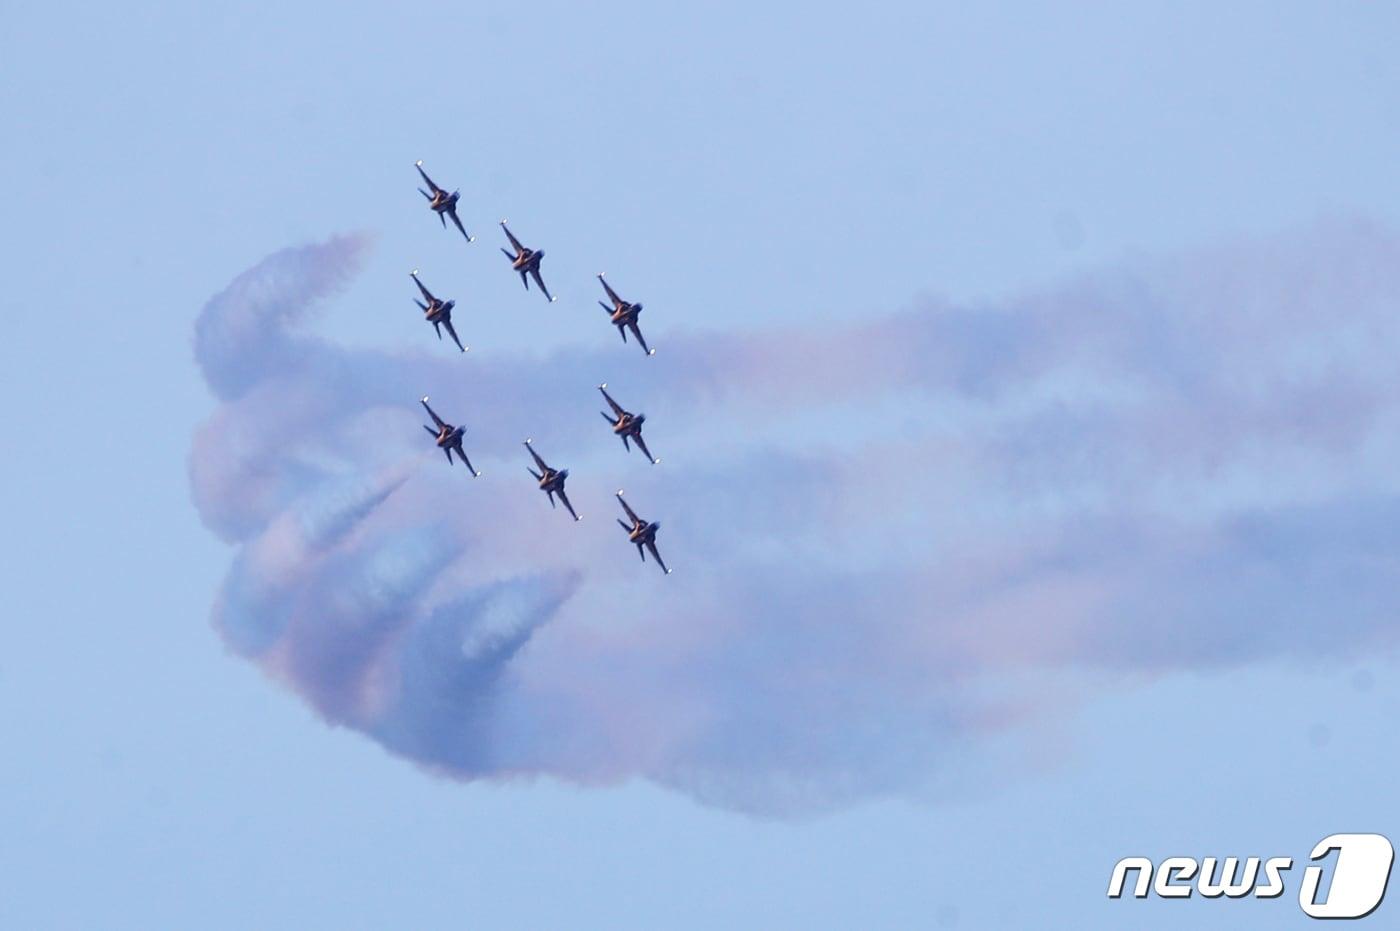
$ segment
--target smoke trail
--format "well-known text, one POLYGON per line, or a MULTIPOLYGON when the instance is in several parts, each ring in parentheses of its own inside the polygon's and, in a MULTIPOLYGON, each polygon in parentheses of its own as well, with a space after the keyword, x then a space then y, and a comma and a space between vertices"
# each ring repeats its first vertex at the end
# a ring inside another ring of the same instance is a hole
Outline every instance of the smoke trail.
POLYGON ((652 413, 650 440, 667 463, 654 469, 625 458, 596 420, 594 385, 616 352, 570 350, 543 361, 352 351, 297 330, 308 310, 353 277, 367 244, 353 237, 274 254, 205 305, 196 327, 196 355, 221 406, 195 438, 190 463, 194 500, 207 526, 239 547, 213 613, 228 643, 284 681, 324 714, 427 766, 465 778, 542 772, 591 783, 641 775, 720 804, 767 812, 809 810, 875 794, 916 792, 957 782, 964 758, 1071 700, 1082 669, 1115 674, 1345 654, 1393 640, 1392 610, 1400 593, 1400 483, 1394 472, 1400 409, 1400 240, 1367 224, 1332 224, 1294 235, 1121 268, 1023 298, 969 308, 932 302, 847 324, 672 337, 621 398, 652 413), (469 450, 489 476, 472 484, 424 451, 415 399, 426 390, 467 419, 469 450), (572 471, 570 497, 590 519, 574 526, 556 519, 523 477, 523 430, 572 471), (611 492, 623 478, 642 516, 663 520, 661 546, 677 575, 639 565, 611 522, 611 492))

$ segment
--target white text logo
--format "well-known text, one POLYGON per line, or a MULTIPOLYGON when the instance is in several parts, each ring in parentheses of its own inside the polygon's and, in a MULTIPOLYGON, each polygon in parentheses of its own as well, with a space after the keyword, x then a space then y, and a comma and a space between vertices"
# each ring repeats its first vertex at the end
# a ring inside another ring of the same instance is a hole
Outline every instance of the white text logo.
MULTIPOLYGON (((1190 898, 1195 892, 1205 898, 1276 898, 1285 892, 1285 874, 1294 866, 1292 857, 1259 858, 1169 857, 1155 865, 1147 857, 1126 857, 1115 863, 1109 882, 1108 897, 1118 899, 1127 891, 1135 898, 1146 898, 1150 892, 1161 898, 1190 898)), ((1298 895, 1299 906, 1310 917, 1322 919, 1357 919, 1373 913, 1384 897, 1394 857, 1393 845, 1381 834, 1334 834, 1316 843, 1309 856, 1314 865, 1305 868, 1298 895)))

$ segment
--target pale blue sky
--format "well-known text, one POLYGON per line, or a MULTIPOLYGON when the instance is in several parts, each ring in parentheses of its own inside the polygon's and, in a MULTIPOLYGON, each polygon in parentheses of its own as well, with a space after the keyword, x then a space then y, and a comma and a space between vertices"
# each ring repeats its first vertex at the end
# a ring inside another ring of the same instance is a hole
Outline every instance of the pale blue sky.
MULTIPOLYGON (((412 161, 422 157, 441 184, 463 187, 464 221, 494 251, 498 214, 548 253, 547 278, 562 302, 591 303, 598 269, 647 299, 651 342, 681 331, 855 316, 900 309, 921 293, 968 301, 1016 293, 1119 260, 1293 228, 1321 217, 1361 215, 1400 227, 1399 13, 1377 6, 1242 4, 864 4, 840 7, 738 4, 674 14, 650 4, 379 8, 289 3, 198 13, 181 4, 0 10, 7 334, 1 351, 8 481, 3 484, 7 637, 0 663, 0 923, 6 927, 664 927, 1304 927, 1295 903, 1109 903, 1103 894, 1112 862, 1124 854, 1295 856, 1332 831, 1398 832, 1393 727, 1400 700, 1388 656, 1171 675, 1112 688, 1035 738, 1046 767, 975 799, 875 801, 797 823, 751 819, 639 782, 587 790, 550 781, 470 786, 430 777, 351 731, 334 729, 225 649, 206 619, 229 556, 190 506, 186 462, 192 431, 214 408, 190 353, 192 319, 209 296, 269 251, 350 229, 375 232, 379 246, 352 294, 326 318, 351 343, 404 341, 405 271, 450 267, 464 245, 439 231, 413 193, 412 161)), ((473 318, 473 353, 614 339, 582 312, 550 335, 526 326, 515 280, 494 267, 460 295, 464 304, 512 310, 473 318)))

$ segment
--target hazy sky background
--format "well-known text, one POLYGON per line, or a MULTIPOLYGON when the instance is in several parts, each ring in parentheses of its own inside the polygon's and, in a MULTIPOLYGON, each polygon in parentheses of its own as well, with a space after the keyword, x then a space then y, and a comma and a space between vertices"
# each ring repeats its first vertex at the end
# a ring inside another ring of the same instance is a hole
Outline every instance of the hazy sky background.
POLYGON ((663 365, 668 334, 888 314, 924 295, 973 302, 1043 288, 1090 269, 1357 215, 1400 228, 1400 67, 1393 54, 1400 14, 1380 7, 1182 4, 984 5, 737 6, 672 14, 655 5, 356 11, 333 5, 192 12, 182 7, 0 10, 8 334, 1 351, 9 481, 3 484, 7 642, 0 658, 0 925, 19 927, 1181 927, 1306 927, 1292 894, 1272 903, 1110 903, 1103 895, 1112 863, 1125 854, 1295 856, 1335 830, 1397 833, 1393 724, 1400 701, 1390 659, 1276 663, 1140 679, 1103 694, 1033 739, 1037 768, 965 799, 875 801, 799 822, 751 819, 639 782, 586 790, 549 781, 464 785, 428 776, 352 731, 334 728, 224 648, 207 617, 230 552, 203 528, 188 498, 189 437, 215 407, 192 361, 191 328, 201 304, 272 250, 356 229, 378 236, 367 269, 318 326, 358 346, 430 339, 409 303, 408 268, 454 270, 475 353, 616 342, 593 302, 596 270, 647 301, 646 331, 663 365), (412 190, 414 158, 463 191, 463 221, 494 251, 498 218, 544 249, 554 309, 439 229, 412 190))

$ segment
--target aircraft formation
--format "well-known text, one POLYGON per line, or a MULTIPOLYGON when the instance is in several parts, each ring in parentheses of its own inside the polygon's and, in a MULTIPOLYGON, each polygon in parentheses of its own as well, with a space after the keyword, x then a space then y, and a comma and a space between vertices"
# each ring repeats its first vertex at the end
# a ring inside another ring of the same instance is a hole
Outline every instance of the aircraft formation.
MULTIPOLYGON (((653 466, 661 460, 652 456, 641 434, 646 415, 626 410, 608 393, 606 381, 597 387, 612 412, 600 412, 628 453, 634 444, 653 466)), ((555 302, 542 277, 541 266, 545 251, 524 246, 502 219, 500 226, 511 248, 500 248, 528 292, 531 280, 550 303, 555 302)), ((526 468, 554 509, 561 504, 575 522, 581 519, 566 495, 565 484, 570 471, 548 465, 534 446, 533 438, 524 439, 524 445, 536 468, 526 468)), ((647 357, 655 354, 643 338, 638 320, 643 304, 621 299, 601 273, 597 276, 609 302, 598 301, 626 344, 629 331, 647 357)), ((661 523, 640 518, 619 491, 615 494, 627 520, 617 520, 644 563, 648 553, 665 575, 671 572, 659 554, 656 539, 661 523)), ((474 478, 482 475, 472 465, 463 447, 467 428, 443 420, 429 404, 428 395, 419 399, 434 426, 422 425, 452 465, 454 452, 474 478)), ((422 297, 413 299, 441 341, 444 328, 461 353, 471 348, 462 343, 451 320, 455 301, 436 297, 419 278, 417 268, 410 273, 422 297)), ((442 189, 426 173, 421 160, 414 165, 428 190, 418 189, 445 230, 449 218, 468 244, 476 239, 466 231, 457 211, 461 192, 442 189)))

